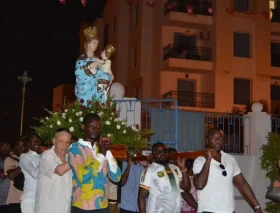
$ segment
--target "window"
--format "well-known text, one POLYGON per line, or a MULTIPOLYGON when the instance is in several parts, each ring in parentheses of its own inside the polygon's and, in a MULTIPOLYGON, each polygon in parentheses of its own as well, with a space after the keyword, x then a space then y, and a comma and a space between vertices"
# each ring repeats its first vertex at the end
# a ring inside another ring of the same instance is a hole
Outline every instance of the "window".
POLYGON ((133 46, 131 50, 131 65, 134 69, 137 65, 137 47, 135 46, 133 46))
POLYGON ((234 32, 234 56, 237 57, 250 58, 251 56, 251 39, 250 34, 244 33, 242 33, 234 32))
POLYGON ((117 28, 116 24, 117 25, 116 21, 117 23, 116 18, 113 18, 113 22, 112 27, 113 32, 116 32, 116 26, 117 28))
POLYGON ((278 23, 280 22, 279 9, 280 5, 280 1, 276 0, 270 0, 269 2, 269 6, 270 16, 271 22, 278 22, 278 23))
POLYGON ((139 4, 138 3, 133 7, 132 14, 132 29, 133 29, 137 26, 138 22, 138 16, 139 8, 139 4))
POLYGON ((276 0, 270 0, 269 3, 270 15, 270 19, 272 19, 272 15, 273 15, 272 9, 275 9, 276 7, 276 0))
POLYGON ((245 105, 246 105, 251 103, 251 80, 249 79, 245 79, 235 78, 234 81, 234 104, 245 105))
POLYGON ((104 30, 104 48, 108 43, 108 24, 106 24, 104 30))
POLYGON ((276 67, 280 67, 280 59, 279 61, 280 53, 280 43, 276 42, 271 42, 271 66, 276 67))
POLYGON ((234 10, 237 11, 241 12, 245 12, 250 10, 250 0, 234 0, 234 10))

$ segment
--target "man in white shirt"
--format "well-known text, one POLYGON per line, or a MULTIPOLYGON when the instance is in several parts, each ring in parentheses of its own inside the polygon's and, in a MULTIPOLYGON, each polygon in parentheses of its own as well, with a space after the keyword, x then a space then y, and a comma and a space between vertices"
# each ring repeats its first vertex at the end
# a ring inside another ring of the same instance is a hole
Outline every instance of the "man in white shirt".
POLYGON ((43 152, 40 159, 38 180, 36 194, 35 213, 70 213, 70 209, 72 188, 72 181, 71 183, 72 172, 70 171, 70 167, 67 162, 67 153, 71 140, 71 135, 68 129, 61 128, 56 131, 53 141, 54 146, 50 149, 43 152))
POLYGON ((38 168, 40 156, 41 148, 41 141, 40 136, 36 133, 32 133, 28 135, 27 140, 27 144, 29 147, 29 152, 27 153, 23 153, 20 157, 19 165, 24 175, 24 184, 23 193, 21 199, 21 209, 22 213, 34 213, 35 203, 35 197, 37 182, 38 172, 39 168, 38 168))
POLYGON ((199 157, 195 160, 193 168, 194 176, 194 184, 197 189, 198 201, 198 213, 233 213, 235 210, 234 191, 233 186, 237 187, 241 194, 248 203, 251 206, 255 213, 262 213, 261 208, 251 188, 243 176, 237 163, 233 156, 223 152, 222 150, 224 142, 223 133, 220 129, 214 128, 207 133, 207 138, 206 143, 210 149, 214 149, 216 151, 216 155, 212 157, 210 150, 206 151, 205 157, 199 157))
POLYGON ((187 175, 187 170, 185 167, 185 159, 178 159, 178 167, 172 164, 168 164, 168 150, 165 144, 160 142, 158 142, 153 145, 152 149, 152 153, 154 161, 150 166, 143 171, 140 178, 140 182, 138 196, 138 205, 140 213, 180 213, 182 203, 181 199, 181 194, 183 190, 190 191, 190 181, 187 175), (149 193, 148 204, 146 206, 146 199, 149 193))

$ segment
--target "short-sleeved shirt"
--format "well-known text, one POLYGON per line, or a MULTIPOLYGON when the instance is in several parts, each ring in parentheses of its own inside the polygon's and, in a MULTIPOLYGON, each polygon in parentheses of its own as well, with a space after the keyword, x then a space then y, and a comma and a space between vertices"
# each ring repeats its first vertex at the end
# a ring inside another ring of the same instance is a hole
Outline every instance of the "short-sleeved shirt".
POLYGON ((182 190, 180 188, 180 182, 182 179, 182 174, 179 168, 172 164, 168 164, 173 174, 175 179, 176 187, 172 187, 171 181, 166 171, 164 166, 156 163, 152 163, 149 167, 144 170, 140 178, 140 187, 147 189, 149 192, 148 203, 146 209, 147 213, 179 213, 181 210, 181 194, 182 190))
MULTIPOLYGON (((241 173, 240 169, 234 157, 221 151, 221 163, 217 162, 217 161, 213 159, 211 160, 209 174, 207 183, 203 190, 197 190, 198 202, 198 212, 209 211, 207 212, 224 213, 230 213, 234 212, 235 208, 234 194, 233 183, 233 177, 241 173), (225 171, 227 172, 227 176, 223 176, 223 171, 220 167, 220 163, 225 167, 225 171)), ((206 161, 205 157, 198 157, 194 163, 193 170, 194 174, 198 174, 202 169, 206 161)))
MULTIPOLYGON (((10 180, 10 186, 7 200, 7 204, 11 204, 20 203, 20 200, 23 192, 19 190, 14 187, 14 183, 13 180, 10 180)), ((13 159, 10 157, 6 157, 5 161, 4 162, 4 171, 7 176, 7 171, 11 170, 12 169, 17 169, 15 168, 19 167, 19 162, 14 159, 13 159)), ((15 158, 19 159, 20 158, 13 153, 10 154, 10 155, 15 158)))
POLYGON ((62 163, 55 153, 54 149, 54 145, 51 149, 44 151, 40 158, 39 167, 39 171, 37 185, 36 194, 35 213, 70 213, 70 209, 72 190, 72 174, 71 170, 60 176, 54 173, 57 166, 61 165, 62 163))
MULTIPOLYGON (((139 212, 138 204, 137 202, 139 185, 141 173, 143 172, 144 168, 141 164, 137 163, 137 164, 132 163, 129 174, 126 184, 122 187, 121 196, 121 202, 119 206, 121 208, 130 211, 135 212, 139 212)), ((123 162, 123 174, 127 168, 127 162, 123 162)))

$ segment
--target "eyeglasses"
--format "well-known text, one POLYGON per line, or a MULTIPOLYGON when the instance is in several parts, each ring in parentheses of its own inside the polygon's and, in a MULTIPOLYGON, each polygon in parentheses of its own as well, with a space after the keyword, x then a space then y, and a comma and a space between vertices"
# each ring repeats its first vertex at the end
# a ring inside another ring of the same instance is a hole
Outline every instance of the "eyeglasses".
POLYGON ((163 153, 167 154, 168 153, 168 149, 163 149, 161 150, 157 150, 152 153, 155 154, 162 154, 163 153))
POLYGON ((223 164, 220 164, 219 166, 223 171, 222 170, 222 175, 226 177, 227 175, 227 173, 223 164))

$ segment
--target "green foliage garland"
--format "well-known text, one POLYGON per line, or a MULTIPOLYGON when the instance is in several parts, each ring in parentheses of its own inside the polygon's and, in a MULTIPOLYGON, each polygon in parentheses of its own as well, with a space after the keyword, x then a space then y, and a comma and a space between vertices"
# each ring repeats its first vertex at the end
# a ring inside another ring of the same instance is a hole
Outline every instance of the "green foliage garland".
MULTIPOLYGON (((278 160, 280 155, 280 135, 275 133, 269 133, 268 136, 268 143, 264 145, 262 145, 261 149, 263 153, 262 157, 260 158, 261 160, 261 169, 265 171, 266 173, 267 178, 269 178, 272 182, 279 179, 278 175, 279 175, 277 163, 278 160)), ((272 213, 280 213, 280 205, 279 203, 275 203, 271 201, 271 202, 266 203, 266 206, 265 211, 272 213)))
POLYGON ((102 124, 102 137, 109 136, 112 144, 116 144, 127 145, 129 153, 133 155, 140 149, 144 149, 148 147, 148 142, 147 137, 153 133, 149 130, 139 129, 139 125, 137 124, 134 126, 126 126, 126 120, 122 120, 118 118, 118 112, 116 112, 116 102, 111 102, 111 99, 108 99, 105 104, 100 105, 98 101, 93 100, 92 102, 88 102, 86 106, 82 105, 83 101, 81 99, 81 103, 77 101, 64 107, 64 110, 59 110, 56 112, 51 111, 47 111, 50 116, 40 119, 41 126, 33 127, 34 130, 40 135, 42 139, 45 143, 47 145, 52 143, 52 139, 55 133, 56 129, 64 127, 69 129, 72 135, 78 138, 83 138, 83 133, 81 129, 82 121, 84 116, 89 113, 96 113, 100 116, 102 124))

